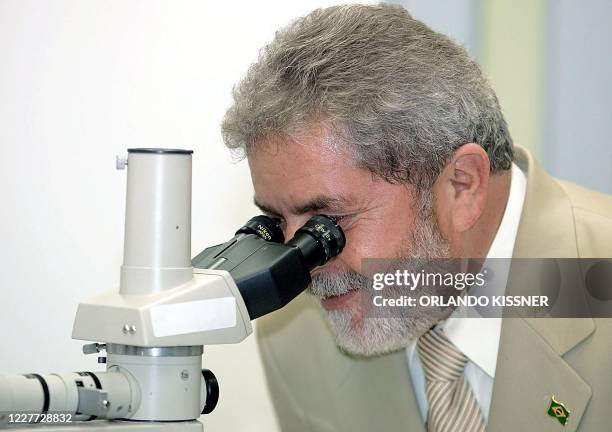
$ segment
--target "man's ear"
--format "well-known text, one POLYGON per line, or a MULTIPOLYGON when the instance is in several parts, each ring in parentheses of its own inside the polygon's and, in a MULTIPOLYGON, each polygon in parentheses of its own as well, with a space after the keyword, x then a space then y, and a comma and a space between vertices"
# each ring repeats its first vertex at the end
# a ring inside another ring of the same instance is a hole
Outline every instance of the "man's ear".
POLYGON ((440 174, 434 186, 434 192, 437 197, 438 215, 446 215, 444 224, 455 233, 461 233, 470 229, 482 214, 485 208, 488 191, 490 164, 487 153, 479 144, 469 143, 458 148, 453 155, 451 160, 444 168, 440 174))

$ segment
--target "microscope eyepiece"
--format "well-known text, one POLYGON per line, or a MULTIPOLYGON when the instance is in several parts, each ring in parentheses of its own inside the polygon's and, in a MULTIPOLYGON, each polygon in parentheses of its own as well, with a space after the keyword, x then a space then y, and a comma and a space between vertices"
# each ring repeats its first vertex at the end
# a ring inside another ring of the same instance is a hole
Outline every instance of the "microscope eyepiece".
POLYGON ((296 232, 293 238, 287 242, 287 245, 298 247, 304 256, 307 265, 310 271, 318 266, 322 265, 339 254, 344 248, 346 241, 343 231, 332 217, 321 215, 316 215, 311 218, 300 228, 296 232))
POLYGON ((284 243, 284 237, 282 229, 280 225, 280 219, 269 217, 268 216, 260 215, 252 218, 239 229, 235 234, 253 234, 258 236, 264 240, 277 243, 284 243))

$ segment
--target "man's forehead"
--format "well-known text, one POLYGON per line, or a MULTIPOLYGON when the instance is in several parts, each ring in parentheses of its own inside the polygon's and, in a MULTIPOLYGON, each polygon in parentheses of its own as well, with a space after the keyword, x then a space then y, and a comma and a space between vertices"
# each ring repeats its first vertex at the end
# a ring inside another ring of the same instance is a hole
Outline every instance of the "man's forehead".
POLYGON ((368 193, 373 182, 372 174, 356 165, 353 159, 333 144, 333 138, 322 129, 318 129, 317 133, 303 134, 298 138, 283 140, 279 135, 257 143, 258 147, 248 156, 255 193, 254 203, 261 209, 270 214, 302 214, 327 211, 331 213, 349 211, 363 206, 364 202, 369 200, 368 193))

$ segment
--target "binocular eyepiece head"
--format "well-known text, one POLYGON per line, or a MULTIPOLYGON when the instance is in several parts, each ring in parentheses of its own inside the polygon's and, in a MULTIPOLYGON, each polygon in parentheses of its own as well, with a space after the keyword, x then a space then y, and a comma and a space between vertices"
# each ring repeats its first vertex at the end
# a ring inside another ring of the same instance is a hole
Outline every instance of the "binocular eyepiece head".
MULTIPOLYGON (((346 242, 345 235, 333 217, 322 215, 314 215, 302 227, 298 229, 292 238, 285 245, 296 247, 301 251, 309 270, 324 264, 342 252, 346 242)), ((279 219, 260 215, 249 220, 236 234, 254 234, 267 241, 279 243, 284 243, 284 237, 279 219)))
POLYGON ((193 267, 205 269, 224 270, 230 273, 241 295, 251 319, 255 319, 282 307, 307 288, 311 281, 310 272, 316 267, 324 264, 342 252, 346 242, 344 233, 332 217, 317 215, 309 219, 295 234, 289 241, 285 242, 282 228, 278 219, 265 216, 257 216, 251 219, 237 231, 235 236, 225 243, 205 249, 192 260, 193 267))

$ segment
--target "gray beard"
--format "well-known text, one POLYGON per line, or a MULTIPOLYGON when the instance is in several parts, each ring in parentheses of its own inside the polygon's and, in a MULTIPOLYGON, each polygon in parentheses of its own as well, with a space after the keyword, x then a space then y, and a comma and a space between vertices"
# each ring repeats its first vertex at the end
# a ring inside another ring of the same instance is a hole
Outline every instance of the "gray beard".
MULTIPOLYGON (((372 279, 346 268, 339 272, 331 273, 320 273, 313 275, 312 282, 309 290, 312 295, 320 299, 345 294, 352 290, 359 289, 357 295, 361 296, 358 309, 326 311, 327 319, 339 347, 350 354, 358 356, 375 356, 398 350, 406 347, 438 322, 448 317, 453 310, 428 308, 420 306, 394 308, 391 316, 377 317, 373 303, 373 298, 376 292, 372 287, 372 279)), ((440 232, 435 220, 428 208, 428 216, 417 218, 410 252, 397 257, 399 265, 408 268, 414 265, 411 261, 426 258, 445 258, 449 256, 448 244, 440 232)), ((422 292, 427 295, 435 292, 422 292)))

